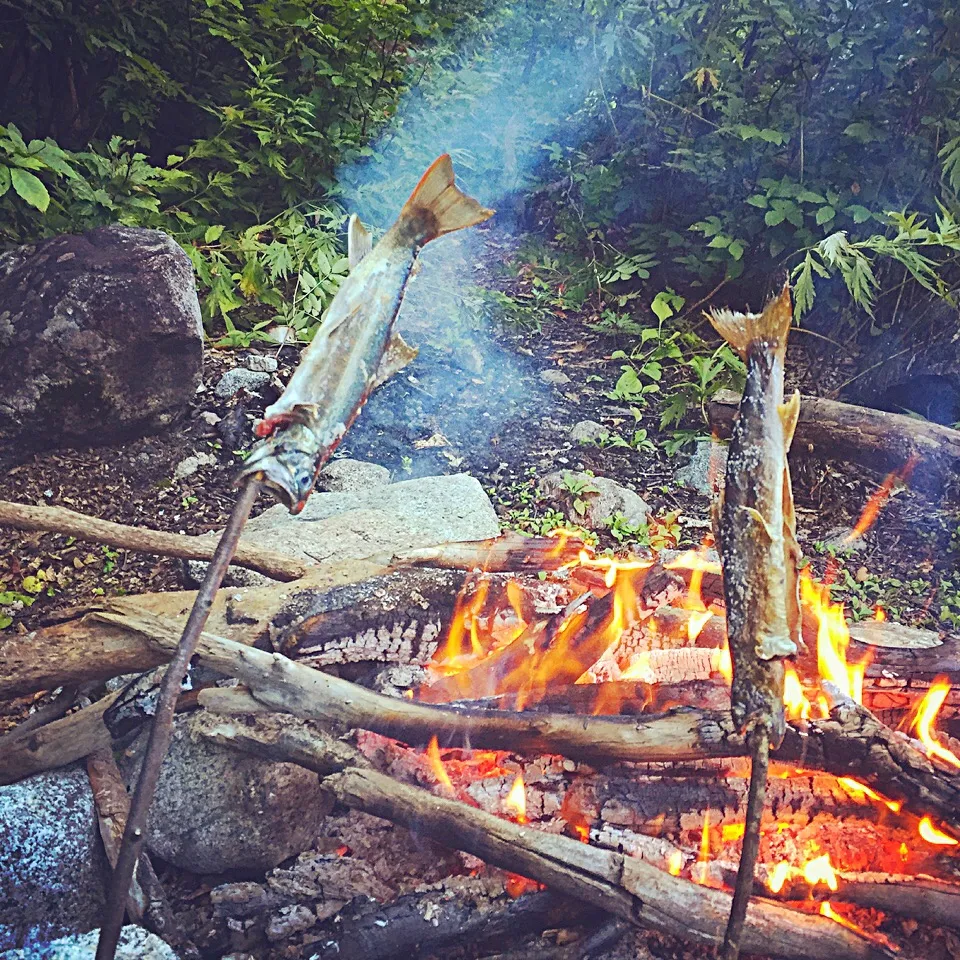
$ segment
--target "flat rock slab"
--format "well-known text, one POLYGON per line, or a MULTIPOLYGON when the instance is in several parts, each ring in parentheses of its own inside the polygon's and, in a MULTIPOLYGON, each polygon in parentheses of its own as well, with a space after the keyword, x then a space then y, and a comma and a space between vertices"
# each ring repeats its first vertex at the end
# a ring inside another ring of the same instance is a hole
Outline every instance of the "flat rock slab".
MULTIPOLYGON (((24 949, 8 950, 0 953, 0 960, 95 960, 99 929, 82 934, 65 937, 47 943, 37 944, 24 949)), ((129 925, 122 928, 115 956, 117 960, 178 960, 176 954, 163 940, 141 927, 129 925)))
POLYGON ((100 922, 108 867, 98 830, 93 796, 85 768, 81 764, 33 776, 9 786, 0 787, 0 950, 30 945, 67 934, 88 931, 100 922))
POLYGON ((166 427, 186 409, 200 384, 203 332, 194 276, 189 258, 173 239, 159 231, 110 225, 79 235, 59 236, 0 255, 0 440, 15 440, 37 447, 76 441, 103 443, 166 427))
MULTIPOLYGON (((420 478, 348 492, 313 493, 301 515, 293 516, 280 504, 247 522, 242 539, 307 561, 328 562, 403 553, 408 550, 451 542, 470 542, 498 537, 501 531, 494 507, 478 481, 467 474, 458 474, 420 478)), ((225 584, 247 586, 267 584, 273 581, 252 571, 231 567, 225 584)), ((199 583, 208 564, 191 560, 186 564, 189 578, 199 583)))

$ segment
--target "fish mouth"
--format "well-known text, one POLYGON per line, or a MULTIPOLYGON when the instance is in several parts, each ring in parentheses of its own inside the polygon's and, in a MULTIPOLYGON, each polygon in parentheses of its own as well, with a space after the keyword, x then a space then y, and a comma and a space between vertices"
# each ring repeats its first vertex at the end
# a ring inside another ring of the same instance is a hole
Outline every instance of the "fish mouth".
POLYGON ((246 461, 237 479, 238 485, 248 479, 255 478, 295 515, 302 511, 313 488, 316 478, 318 457, 321 451, 321 445, 313 430, 301 423, 293 423, 256 447, 246 461))

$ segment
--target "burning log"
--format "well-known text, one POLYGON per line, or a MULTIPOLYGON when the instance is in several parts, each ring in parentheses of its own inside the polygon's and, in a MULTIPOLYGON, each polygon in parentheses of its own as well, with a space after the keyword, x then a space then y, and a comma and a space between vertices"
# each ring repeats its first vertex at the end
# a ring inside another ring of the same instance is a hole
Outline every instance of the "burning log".
POLYGON ((485 572, 531 572, 556 570, 575 562, 581 550, 586 549, 586 544, 575 536, 555 537, 528 537, 510 531, 495 539, 470 543, 453 543, 412 550, 394 558, 398 562, 424 566, 467 571, 478 570, 485 572))
MULTIPOLYGON (((598 908, 633 925, 650 928, 707 946, 719 944, 730 901, 729 895, 672 876, 636 858, 596 848, 565 837, 542 833, 398 782, 372 770, 349 766, 336 773, 328 773, 333 763, 318 740, 310 767, 324 775, 324 785, 346 806, 402 824, 442 844, 471 853, 489 863, 547 884, 550 888, 598 908)), ((885 949, 827 920, 755 900, 750 906, 743 941, 747 951, 781 956, 838 960, 845 958, 877 958, 891 956, 885 949)), ((210 729, 213 740, 275 759, 305 761, 303 749, 292 759, 273 738, 225 722, 210 729)))
MULTIPOLYGON (((169 533, 107 521, 60 507, 50 506, 39 507, 0 500, 0 527, 61 534, 89 542, 101 543, 117 548, 190 560, 211 560, 217 544, 216 539, 169 533)), ((307 566, 299 560, 254 544, 245 544, 241 541, 232 561, 234 565, 255 571, 276 580, 289 581, 298 579, 307 573, 307 566)))
MULTIPOLYGON (((922 465, 911 476, 911 484, 922 491, 939 495, 946 479, 960 471, 960 431, 901 414, 890 413, 822 398, 803 396, 793 449, 823 458, 857 463, 880 472, 901 471, 911 460, 922 465)), ((723 439, 729 436, 739 403, 739 396, 716 397, 706 406, 712 430, 723 439)))
MULTIPOLYGON (((812 885, 800 875, 788 881, 780 889, 773 891, 768 884, 757 882, 754 887, 755 895, 786 902, 819 901, 828 900, 872 908, 940 926, 960 928, 960 885, 930 878, 878 873, 857 873, 834 871, 831 885, 823 882, 812 885)), ((730 867, 729 874, 731 880, 735 871, 730 867)))

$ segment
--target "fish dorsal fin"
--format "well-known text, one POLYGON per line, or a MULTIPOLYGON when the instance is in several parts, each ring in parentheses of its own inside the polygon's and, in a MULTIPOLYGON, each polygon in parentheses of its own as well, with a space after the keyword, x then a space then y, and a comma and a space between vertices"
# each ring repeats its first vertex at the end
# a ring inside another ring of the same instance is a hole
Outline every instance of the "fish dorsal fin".
POLYGON ((395 331, 392 335, 377 370, 374 382, 374 388, 380 386, 415 359, 419 352, 418 348, 411 346, 405 342, 399 333, 395 331))
POLYGON ((800 391, 796 391, 785 403, 778 405, 778 410, 783 427, 785 450, 789 452, 795 432, 800 412, 800 391))
POLYGON ((372 240, 370 234, 364 227, 356 214, 352 214, 349 219, 347 237, 349 269, 353 271, 372 249, 372 240))

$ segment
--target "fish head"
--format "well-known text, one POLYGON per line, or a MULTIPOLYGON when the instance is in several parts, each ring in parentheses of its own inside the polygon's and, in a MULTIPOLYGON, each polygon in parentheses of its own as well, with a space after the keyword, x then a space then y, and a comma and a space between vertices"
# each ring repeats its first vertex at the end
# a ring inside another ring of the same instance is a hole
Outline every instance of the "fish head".
POLYGON ((303 423, 291 423, 255 448, 245 463, 237 482, 256 476, 264 487, 286 506, 292 515, 300 513, 304 507, 315 483, 322 446, 313 430, 303 423))

